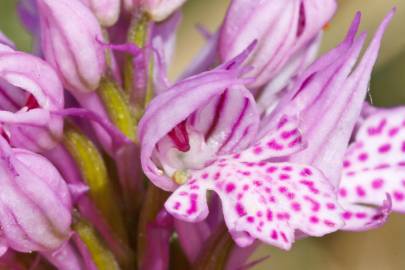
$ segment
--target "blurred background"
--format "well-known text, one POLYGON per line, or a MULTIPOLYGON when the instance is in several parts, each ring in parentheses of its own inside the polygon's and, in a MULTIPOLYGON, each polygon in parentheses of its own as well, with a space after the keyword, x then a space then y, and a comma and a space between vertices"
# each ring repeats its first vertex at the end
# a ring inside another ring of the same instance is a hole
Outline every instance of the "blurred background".
MULTIPOLYGON (((405 215, 393 214, 383 227, 370 232, 354 233, 339 232, 326 237, 317 239, 313 238, 299 241, 290 252, 285 252, 263 245, 255 254, 256 259, 269 254, 271 258, 253 269, 314 270, 381 270, 394 270, 405 269, 405 215)), ((380 106, 390 106, 405 104, 405 0, 340 0, 337 13, 326 31, 321 53, 335 46, 343 37, 356 11, 361 10, 363 15, 361 28, 371 35, 382 18, 393 6, 397 6, 397 13, 385 36, 381 51, 379 60, 374 72, 370 87, 373 104, 380 106)), ((196 23, 200 23, 213 31, 218 27, 230 0, 190 0, 185 4, 183 22, 179 35, 176 54, 173 67, 170 71, 171 77, 178 75, 205 42, 195 28, 196 23)), ((22 29, 15 13, 16 0, 0 0, 0 29, 14 41, 20 50, 30 50, 31 42, 29 35, 22 29)))

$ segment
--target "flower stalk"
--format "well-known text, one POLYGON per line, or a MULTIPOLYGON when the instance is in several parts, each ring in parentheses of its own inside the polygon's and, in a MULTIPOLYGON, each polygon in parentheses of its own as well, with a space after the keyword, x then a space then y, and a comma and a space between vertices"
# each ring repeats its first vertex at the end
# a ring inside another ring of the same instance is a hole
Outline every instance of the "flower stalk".
POLYGON ((111 228, 116 236, 121 242, 126 243, 128 239, 124 221, 121 214, 121 209, 118 198, 114 191, 114 186, 108 175, 105 163, 101 155, 93 143, 82 133, 75 127, 71 125, 68 125, 65 130, 64 144, 80 169, 80 171, 85 182, 89 187, 89 195, 106 220, 111 226, 111 228))
POLYGON ((79 237, 85 245, 91 255, 92 259, 98 270, 119 270, 121 269, 117 261, 114 256, 102 240, 93 227, 90 223, 80 217, 77 216, 72 226, 75 231, 79 237))

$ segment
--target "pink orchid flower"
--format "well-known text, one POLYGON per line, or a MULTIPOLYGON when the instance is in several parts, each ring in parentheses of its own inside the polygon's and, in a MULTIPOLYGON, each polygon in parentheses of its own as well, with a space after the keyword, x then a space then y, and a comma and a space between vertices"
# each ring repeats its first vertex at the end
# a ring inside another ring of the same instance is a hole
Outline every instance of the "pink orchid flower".
POLYGON ((63 109, 64 103, 63 89, 60 81, 54 70, 45 62, 39 58, 22 52, 16 51, 9 47, 4 46, 0 48, 0 121, 3 125, 2 129, 3 135, 9 139, 12 145, 29 149, 36 152, 48 150, 54 147, 62 136, 63 128, 63 117, 52 114, 52 112, 63 109))
POLYGON ((257 79, 248 85, 252 88, 257 88, 265 85, 274 78, 286 67, 284 73, 290 73, 288 77, 293 76, 305 67, 312 59, 307 54, 313 43, 319 43, 319 39, 316 38, 334 14, 336 7, 336 0, 311 0, 307 1, 299 0, 276 1, 272 0, 263 1, 233 0, 230 5, 220 30, 219 43, 219 52, 221 60, 225 61, 230 59, 256 39, 258 40, 258 46, 249 58, 248 62, 253 68, 249 75, 257 79), (292 72, 286 70, 294 70, 292 72))
POLYGON ((155 184, 164 189, 175 191, 165 205, 167 210, 177 218, 194 222, 203 220, 208 214, 206 194, 209 189, 215 191, 221 199, 226 223, 235 241, 242 246, 250 245, 255 238, 288 250, 294 240, 294 233, 296 229, 314 236, 321 236, 339 229, 343 224, 339 214, 340 209, 337 203, 334 189, 316 168, 297 163, 271 161, 271 159, 285 157, 303 149, 304 144, 295 119, 284 117, 280 118, 276 126, 259 140, 255 140, 260 120, 252 94, 242 85, 244 81, 238 78, 240 64, 246 53, 216 69, 180 82, 153 100, 140 123, 139 131, 142 148, 141 154, 144 171, 155 184), (155 166, 159 163, 160 169, 155 166))
POLYGON ((45 158, 39 155, 23 149, 17 148, 11 148, 8 143, 4 138, 0 138, 0 173, 1 177, 0 204, 0 222, 2 230, 1 239, 1 250, 3 254, 9 247, 20 252, 27 252, 38 251, 45 252, 57 250, 70 237, 70 226, 72 219, 71 214, 72 206, 68 187, 64 180, 54 166, 45 158))
POLYGON ((364 41, 364 34, 355 39, 360 17, 356 17, 347 37, 341 45, 317 61, 297 80, 296 84, 271 115, 261 120, 252 95, 244 86, 244 82, 239 78, 240 66, 254 46, 250 47, 235 59, 213 70, 192 77, 178 83, 152 101, 140 123, 139 131, 142 150, 141 155, 143 168, 148 177, 158 186, 167 190, 175 190, 165 205, 167 211, 179 219, 191 222, 199 222, 208 216, 207 191, 212 190, 220 197, 226 225, 238 245, 245 246, 258 239, 281 248, 290 249, 296 230, 312 236, 320 236, 343 228, 343 210, 339 205, 333 176, 342 168, 328 164, 328 159, 343 160, 343 151, 334 151, 333 157, 325 156, 322 144, 328 145, 330 136, 335 137, 334 148, 346 149, 352 131, 360 113, 372 67, 375 61, 383 32, 392 16, 391 12, 381 25, 364 57, 355 70, 351 72, 364 41), (340 126, 346 131, 331 133, 334 129, 332 125, 340 126), (341 95, 342 102, 328 103, 337 95, 341 95), (333 120, 322 129, 317 124, 333 120), (342 89, 337 88, 338 82, 342 89))
POLYGON ((54 67, 58 74, 63 80, 64 86, 70 91, 80 93, 87 93, 95 90, 98 86, 105 69, 105 53, 103 47, 97 40, 103 40, 101 28, 96 18, 88 7, 87 7, 79 0, 62 0, 58 1, 46 0, 37 0, 38 11, 40 20, 42 50, 47 62, 54 67))

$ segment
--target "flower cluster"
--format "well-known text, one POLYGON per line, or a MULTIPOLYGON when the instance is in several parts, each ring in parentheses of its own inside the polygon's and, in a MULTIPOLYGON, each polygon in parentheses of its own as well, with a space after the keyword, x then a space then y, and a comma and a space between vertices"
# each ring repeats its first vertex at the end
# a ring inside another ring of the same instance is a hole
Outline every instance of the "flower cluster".
POLYGON ((181 17, 180 8, 184 0, 21 0, 17 8, 23 24, 34 36, 34 49, 31 54, 19 51, 5 35, 0 35, 0 263, 8 269, 56 268, 73 270, 114 269, 220 269, 239 269, 247 264, 248 258, 260 241, 288 251, 296 239, 312 236, 318 237, 340 230, 362 231, 383 225, 391 210, 405 212, 405 108, 379 109, 365 103, 369 81, 384 32, 395 11, 391 10, 382 21, 364 54, 359 57, 367 35, 357 34, 361 15, 356 15, 344 40, 335 48, 316 60, 324 26, 331 20, 337 7, 334 0, 247 1, 232 0, 218 32, 207 35, 207 44, 178 80, 171 82, 166 75, 174 52, 176 33, 181 17))

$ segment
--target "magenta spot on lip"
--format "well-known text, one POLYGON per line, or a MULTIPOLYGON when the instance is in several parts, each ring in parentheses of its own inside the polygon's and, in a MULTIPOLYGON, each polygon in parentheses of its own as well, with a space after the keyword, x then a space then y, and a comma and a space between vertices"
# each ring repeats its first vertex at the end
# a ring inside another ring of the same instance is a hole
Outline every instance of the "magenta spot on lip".
POLYGON ((320 203, 313 199, 307 196, 304 196, 304 199, 309 202, 310 202, 312 206, 311 210, 315 212, 318 212, 319 211, 321 206, 320 203))
POLYGON ((284 166, 282 169, 282 170, 287 171, 292 171, 292 167, 290 166, 284 166))
POLYGON ((356 187, 356 192, 359 197, 363 197, 366 196, 366 193, 363 187, 359 186, 356 187))
POLYGON ((336 224, 333 222, 329 220, 324 220, 324 224, 329 227, 335 227, 336 224))
POLYGON ((178 210, 180 208, 181 204, 180 202, 175 202, 174 207, 172 207, 176 210, 178 210))
POLYGON ((253 216, 248 216, 246 220, 247 220, 248 223, 254 223, 254 219, 255 220, 253 216))
POLYGON ((288 189, 284 186, 282 186, 279 188, 279 192, 281 193, 285 193, 287 190, 288 189))
POLYGON ((384 182, 383 179, 376 179, 372 181, 372 188, 375 189, 379 189, 383 186, 384 182))
POLYGON ((388 134, 389 134, 390 137, 394 137, 399 131, 399 128, 397 127, 393 127, 395 128, 390 129, 388 134))
POLYGON ((331 210, 332 210, 336 209, 336 205, 333 203, 327 203, 327 208, 331 210))
POLYGON ((239 216, 243 216, 247 214, 243 206, 239 203, 237 203, 235 207, 235 209, 237 212, 239 216))
POLYGON ((381 146, 378 148, 378 151, 381 153, 386 153, 391 149, 391 145, 389 144, 385 144, 381 146))
POLYGON ((367 217, 367 214, 363 212, 360 212, 355 214, 356 218, 361 219, 363 219, 367 217))
POLYGON ((295 211, 297 212, 301 210, 301 207, 299 203, 295 202, 291 204, 291 208, 295 211))
POLYGON ((204 173, 202 176, 203 179, 207 179, 209 175, 207 174, 209 173, 204 173))
POLYGON ((257 155, 263 152, 263 149, 260 147, 255 147, 257 148, 254 148, 253 152, 255 152, 253 153, 257 155))
POLYGON ((280 234, 282 237, 284 241, 285 242, 286 242, 287 244, 288 240, 284 232, 280 232, 280 234))
POLYGON ((314 224, 317 224, 319 221, 318 217, 314 216, 311 216, 310 218, 310 222, 314 224))
POLYGON ((352 215, 352 213, 347 211, 343 213, 342 217, 347 220, 351 219, 352 215))
POLYGON ((339 195, 342 197, 346 197, 347 196, 347 192, 346 189, 342 188, 340 188, 339 191, 339 195))
POLYGON ((380 164, 376 166, 375 165, 375 169, 380 170, 381 169, 385 169, 390 167, 390 165, 385 163, 381 163, 383 164, 380 164))
POLYGON ((286 174, 280 174, 279 179, 281 180, 285 180, 290 179, 290 176, 286 174))
POLYGON ((253 181, 254 185, 258 187, 262 186, 262 182, 258 180, 254 180, 256 181, 253 181))
POLYGON ((402 162, 398 162, 397 165, 403 167, 405 166, 405 161, 400 161, 402 162))
POLYGON ((271 149, 279 151, 283 149, 283 147, 280 143, 279 145, 275 140, 273 140, 269 142, 268 141, 267 146, 271 149))
POLYGON ((301 172, 300 175, 305 177, 306 176, 311 176, 312 175, 312 171, 308 168, 304 168, 301 172))
POLYGON ((280 119, 279 124, 278 122, 277 128, 280 129, 288 122, 288 118, 286 117, 282 117, 284 118, 280 119))
POLYGON ((349 161, 347 160, 346 159, 343 163, 343 167, 346 168, 347 168, 351 165, 349 161))
POLYGON ((289 192, 288 194, 287 192, 287 197, 289 200, 293 200, 295 198, 295 194, 291 192, 289 192))
POLYGON ((278 234, 277 231, 273 230, 271 234, 271 238, 275 240, 279 239, 278 238, 278 234))
POLYGON ((367 129, 369 135, 372 136, 377 135, 381 133, 383 129, 386 124, 386 119, 382 119, 378 125, 377 127, 372 127, 368 128, 368 131, 367 129))
POLYGON ((271 210, 267 210, 266 215, 268 221, 272 221, 273 219, 273 214, 271 210))
POLYGON ((366 161, 368 158, 368 154, 366 153, 361 153, 358 157, 359 161, 366 161))
POLYGON ((302 142, 302 138, 300 137, 298 137, 287 145, 289 146, 287 147, 291 148, 298 144, 302 142))
POLYGON ((225 189, 227 193, 231 193, 233 190, 234 192, 235 186, 233 183, 229 183, 227 184, 225 189))
POLYGON ((268 170, 265 170, 269 173, 274 173, 277 169, 277 167, 273 166, 270 167, 266 169, 268 170))
POLYGON ((397 191, 396 190, 393 194, 395 200, 398 201, 403 201, 405 197, 404 193, 397 191))

